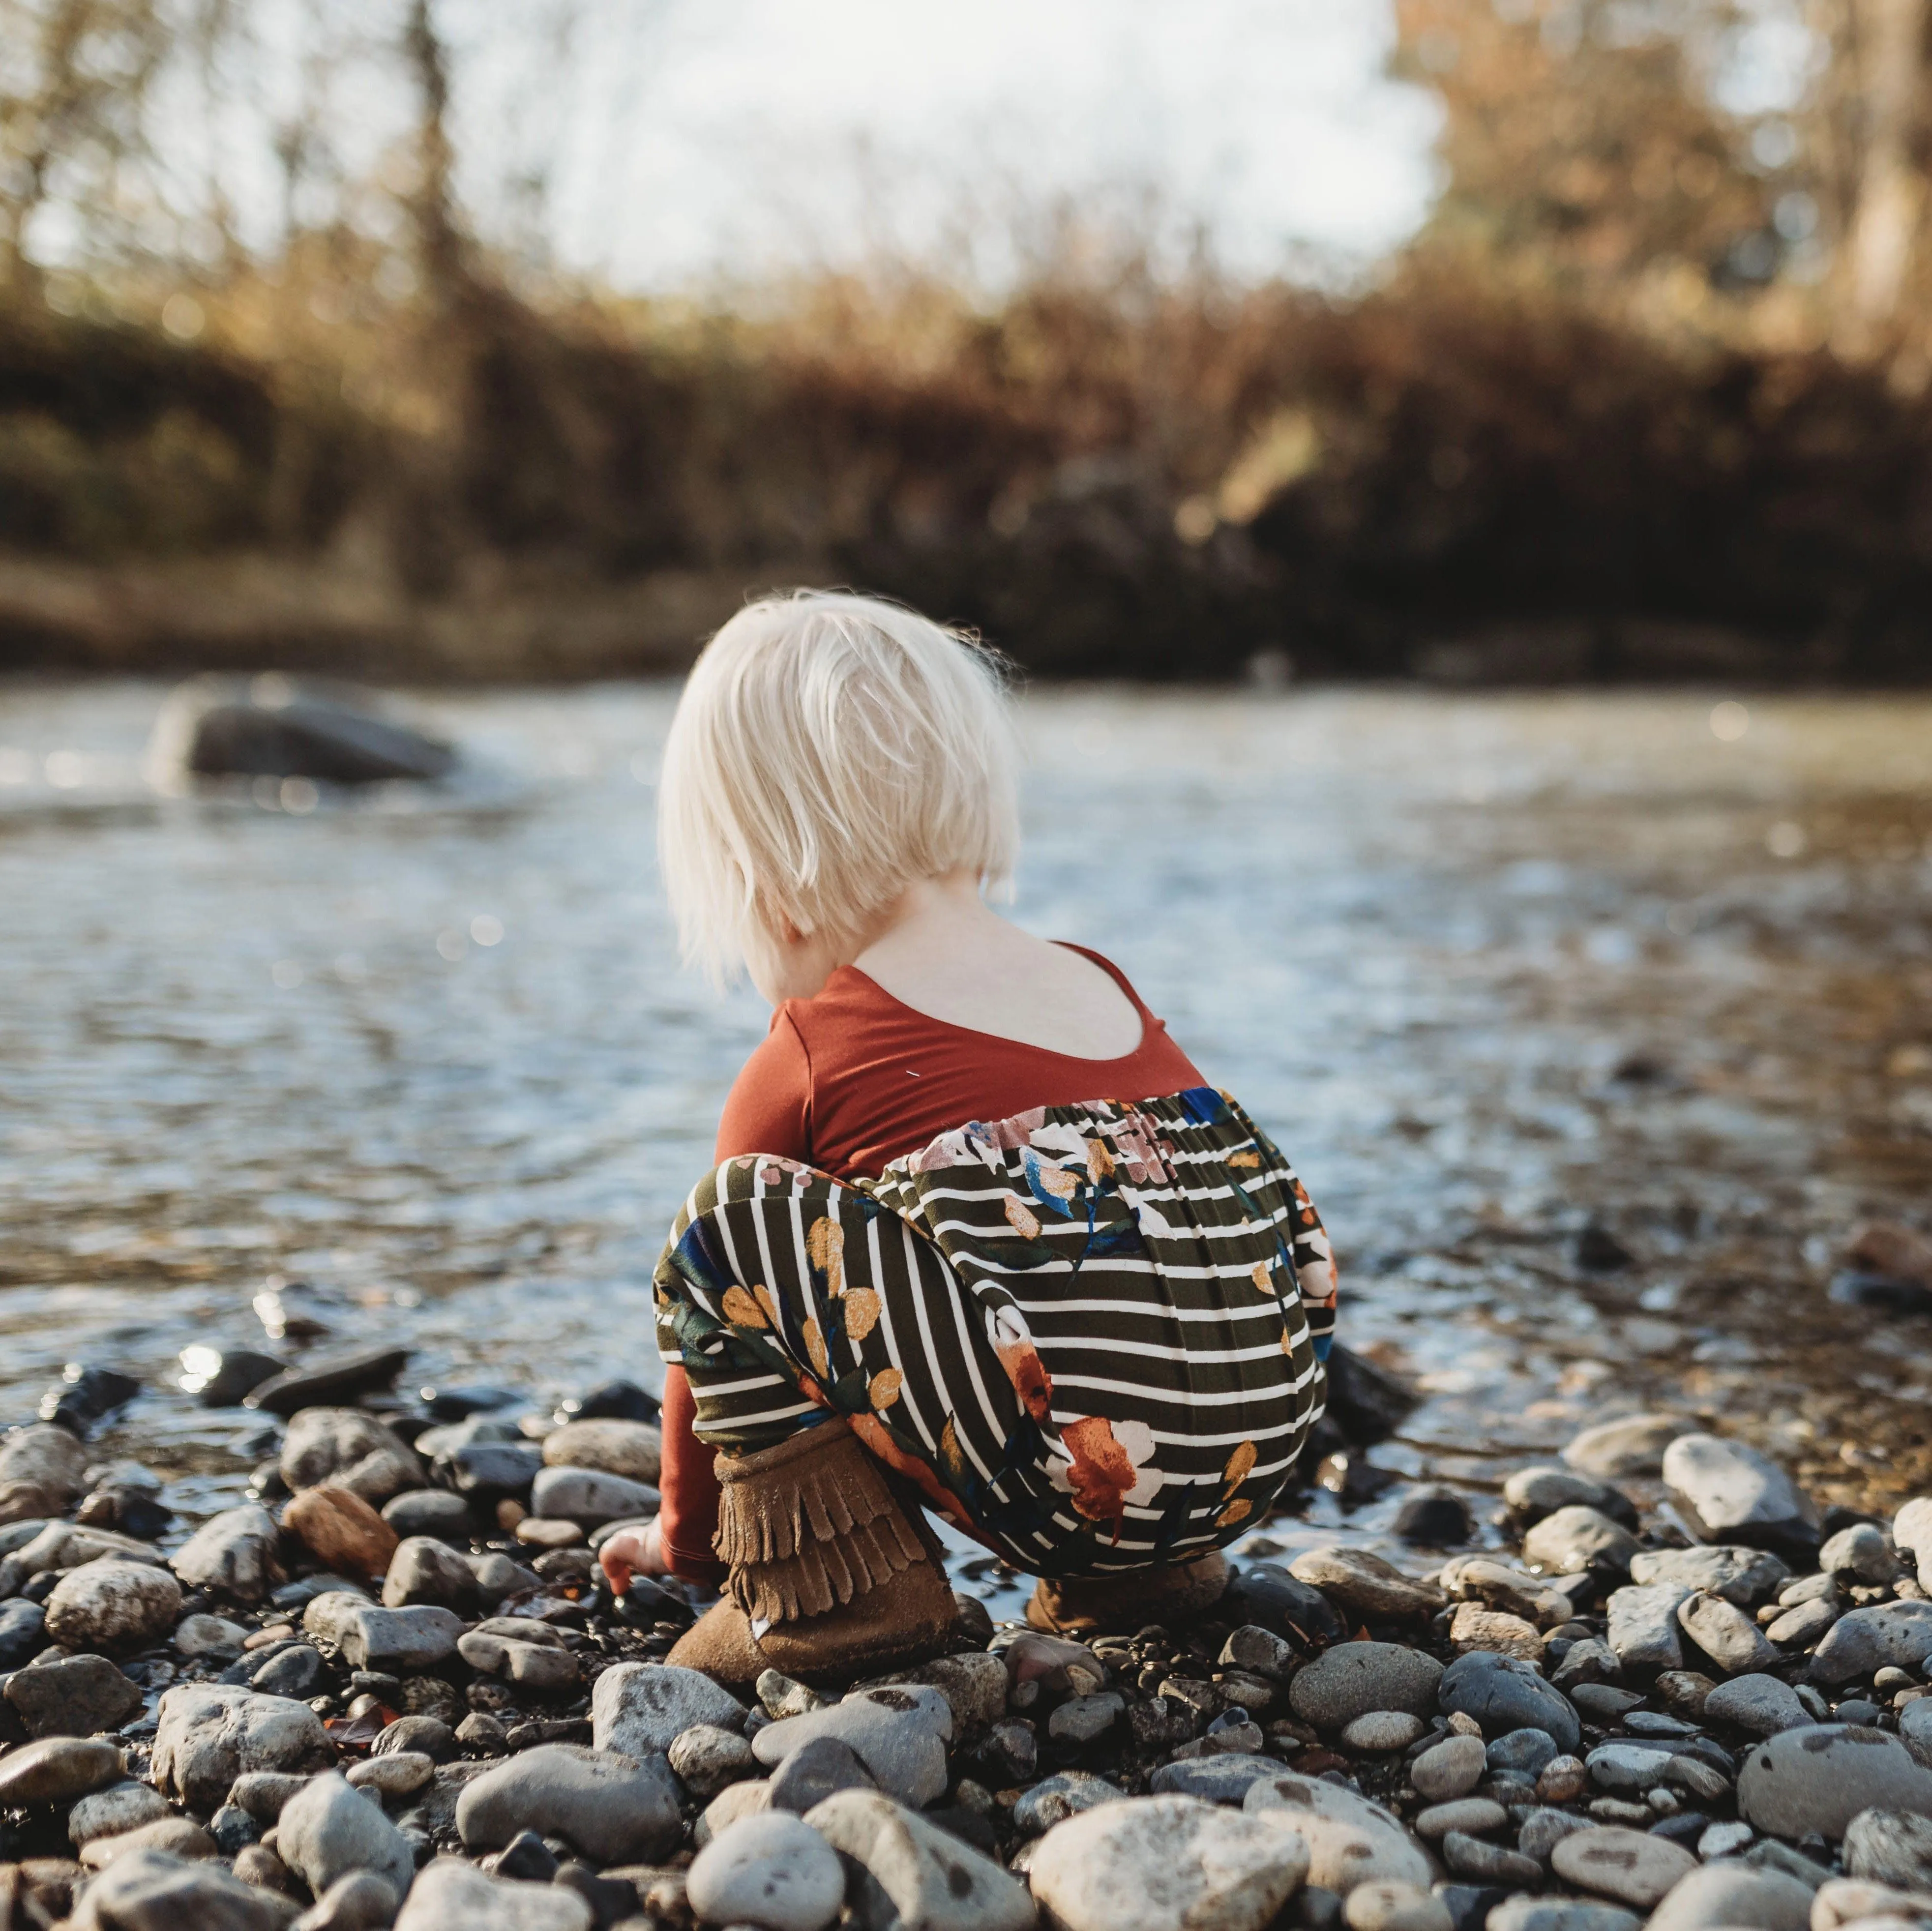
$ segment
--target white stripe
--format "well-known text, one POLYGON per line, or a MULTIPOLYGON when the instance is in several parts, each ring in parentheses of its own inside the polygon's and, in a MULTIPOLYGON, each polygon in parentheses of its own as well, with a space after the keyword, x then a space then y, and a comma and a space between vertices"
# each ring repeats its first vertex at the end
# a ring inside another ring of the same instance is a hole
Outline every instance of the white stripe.
POLYGON ((724 1425, 732 1429, 766 1422, 784 1420, 821 1412, 814 1403, 806 1401, 795 1405, 746 1415, 733 1415, 724 1419, 724 1425))
POLYGON ((1218 1393, 1196 1390, 1168 1390, 1141 1383, 1118 1381, 1102 1378, 1070 1375, 1055 1375, 1055 1389, 1078 1388, 1135 1398, 1193 1404, 1203 1406, 1230 1406, 1245 1402, 1276 1399, 1282 1395, 1298 1392, 1312 1377, 1312 1371, 1291 1382, 1283 1383, 1261 1395, 1252 1390, 1238 1389, 1218 1393))
MULTIPOLYGON (((1070 1353, 1109 1353, 1161 1360, 1176 1359, 1176 1350, 1154 1342, 1141 1342, 1088 1336, 1076 1340, 1070 1338, 1060 1345, 1070 1353)), ((1188 1363, 1230 1363, 1262 1360, 1282 1356, 1278 1341, 1246 1348, 1210 1350, 1189 1348, 1181 1357, 1188 1363)), ((1051 1344, 1040 1344, 1043 1361, 1047 1359, 1051 1344)))
POLYGON ((785 1378, 774 1372, 769 1372, 748 1378, 729 1382, 705 1383, 704 1391, 707 1396, 726 1396, 778 1387, 791 1386, 785 1378))
MULTIPOLYGON (((1202 1323, 1265 1318, 1279 1322, 1282 1318, 1281 1304, 1272 1295, 1264 1297, 1258 1294, 1245 1275, 1238 1277, 1246 1287, 1252 1304, 1216 1308, 1186 1308, 1163 1303, 1144 1303, 1126 1300, 1084 1297, 1058 1300, 1028 1299, 1014 1294, 1015 1303, 1029 1315, 1092 1314, 1124 1317, 1130 1315, 1161 1321, 1202 1323)), ((1078 1345, 1071 1339, 1061 1339, 1055 1345, 1078 1345)))

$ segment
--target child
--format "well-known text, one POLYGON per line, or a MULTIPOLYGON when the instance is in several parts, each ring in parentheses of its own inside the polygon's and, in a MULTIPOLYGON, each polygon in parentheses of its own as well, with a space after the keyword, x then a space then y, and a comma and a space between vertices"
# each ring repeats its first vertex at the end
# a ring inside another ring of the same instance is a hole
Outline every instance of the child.
POLYGON ((687 952, 721 977, 742 964, 776 1011, 725 1105, 712 1171, 686 1201, 656 1274, 659 1345, 667 1363, 662 1515, 649 1529, 612 1537, 602 1562, 620 1591, 634 1572, 724 1581, 725 1596, 672 1651, 670 1660, 742 1685, 772 1666, 811 1683, 907 1665, 945 1648, 956 1608, 921 1502, 1040 1582, 1028 1618, 1046 1630, 1135 1626, 1206 1606, 1226 1583, 1220 1546, 1262 1519, 1322 1411, 1335 1279, 1325 1234, 1284 1158, 1233 1100, 1211 1088, 1116 968, 1094 952, 1029 936, 990 910, 982 894, 1011 874, 1017 842, 1017 748, 997 662, 972 640, 892 604, 854 595, 803 592, 752 605, 723 627, 694 668, 670 730, 660 793, 661 863, 687 952))

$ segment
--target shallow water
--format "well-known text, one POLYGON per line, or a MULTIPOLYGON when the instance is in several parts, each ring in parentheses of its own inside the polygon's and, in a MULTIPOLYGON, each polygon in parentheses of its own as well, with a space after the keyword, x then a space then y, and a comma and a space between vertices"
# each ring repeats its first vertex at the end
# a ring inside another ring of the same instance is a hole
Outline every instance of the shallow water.
MULTIPOLYGON (((1742 736, 1714 734, 1712 693, 1450 697, 1396 691, 1259 696, 1090 690, 1035 695, 1020 918, 1118 958, 1210 1077, 1237 1091, 1289 1150, 1334 1233, 1342 1264, 1344 1339, 1420 1379, 1425 1403, 1372 1465, 1488 1495, 1510 1470, 1601 1414, 1666 1399, 1772 1447, 1827 1497, 1862 1504, 1931 1482, 1932 1321, 1834 1307, 1825 1296, 1845 1234, 1863 1216, 1932 1216, 1932 701, 1916 698, 1752 700, 1742 736), (1575 1237, 1591 1221, 1615 1234, 1632 1264, 1594 1275, 1576 1265, 1575 1237)), ((470 754, 476 775, 454 789, 344 800, 158 798, 140 772, 158 685, 0 685, 0 1419, 22 1418, 65 1360, 125 1366, 151 1384, 102 1446, 147 1459, 190 1516, 235 1496, 262 1444, 255 1418, 199 1411, 169 1385, 178 1350, 196 1340, 262 1344, 250 1299, 272 1273, 305 1279, 335 1305, 336 1341, 406 1339, 418 1379, 506 1381, 544 1401, 620 1372, 656 1384, 647 1284, 664 1227, 707 1155, 719 1101, 766 1017, 748 993, 720 1000, 678 967, 651 860, 652 775, 674 692, 657 685, 436 697, 424 708, 470 754)), ((1384 1534, 1407 1483, 1348 1514, 1330 1492, 1260 1533, 1275 1543, 1384 1534)))

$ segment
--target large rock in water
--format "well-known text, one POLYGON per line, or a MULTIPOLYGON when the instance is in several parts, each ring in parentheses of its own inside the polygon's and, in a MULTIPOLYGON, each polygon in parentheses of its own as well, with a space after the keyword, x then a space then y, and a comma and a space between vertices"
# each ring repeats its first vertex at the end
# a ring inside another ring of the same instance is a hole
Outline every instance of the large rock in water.
POLYGON ((286 677, 272 674, 250 679, 198 678, 176 689, 164 705, 150 744, 150 767, 164 782, 170 775, 304 778, 348 785, 400 779, 427 781, 446 776, 458 761, 452 747, 382 713, 374 694, 338 686, 298 686, 286 677))
POLYGON ((1673 1500, 1697 1531, 1710 1542, 1737 1543, 1798 1554, 1808 1561, 1816 1554, 1820 1540, 1814 1507, 1782 1468, 1745 1444, 1707 1434, 1688 1434, 1673 1439, 1663 1456, 1662 1475, 1673 1500))

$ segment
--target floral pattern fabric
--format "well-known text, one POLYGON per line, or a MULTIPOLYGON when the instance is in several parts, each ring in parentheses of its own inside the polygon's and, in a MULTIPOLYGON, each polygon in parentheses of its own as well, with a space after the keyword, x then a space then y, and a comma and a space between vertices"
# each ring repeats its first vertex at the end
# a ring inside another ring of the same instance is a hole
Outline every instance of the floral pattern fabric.
POLYGON ((1030 1573, 1076 1576, 1182 1561, 1234 1538, 1265 1513, 1322 1409, 1336 1296, 1334 1259, 1318 1216, 1282 1153, 1228 1095, 1206 1087, 1137 1102, 1101 1100, 961 1126, 889 1165, 878 1182, 845 1183, 788 1159, 748 1155, 724 1162, 692 1194, 674 1228, 656 1276, 660 1350, 690 1379, 699 1440, 728 1454, 766 1447, 836 1414, 946 1518, 1030 1573))

